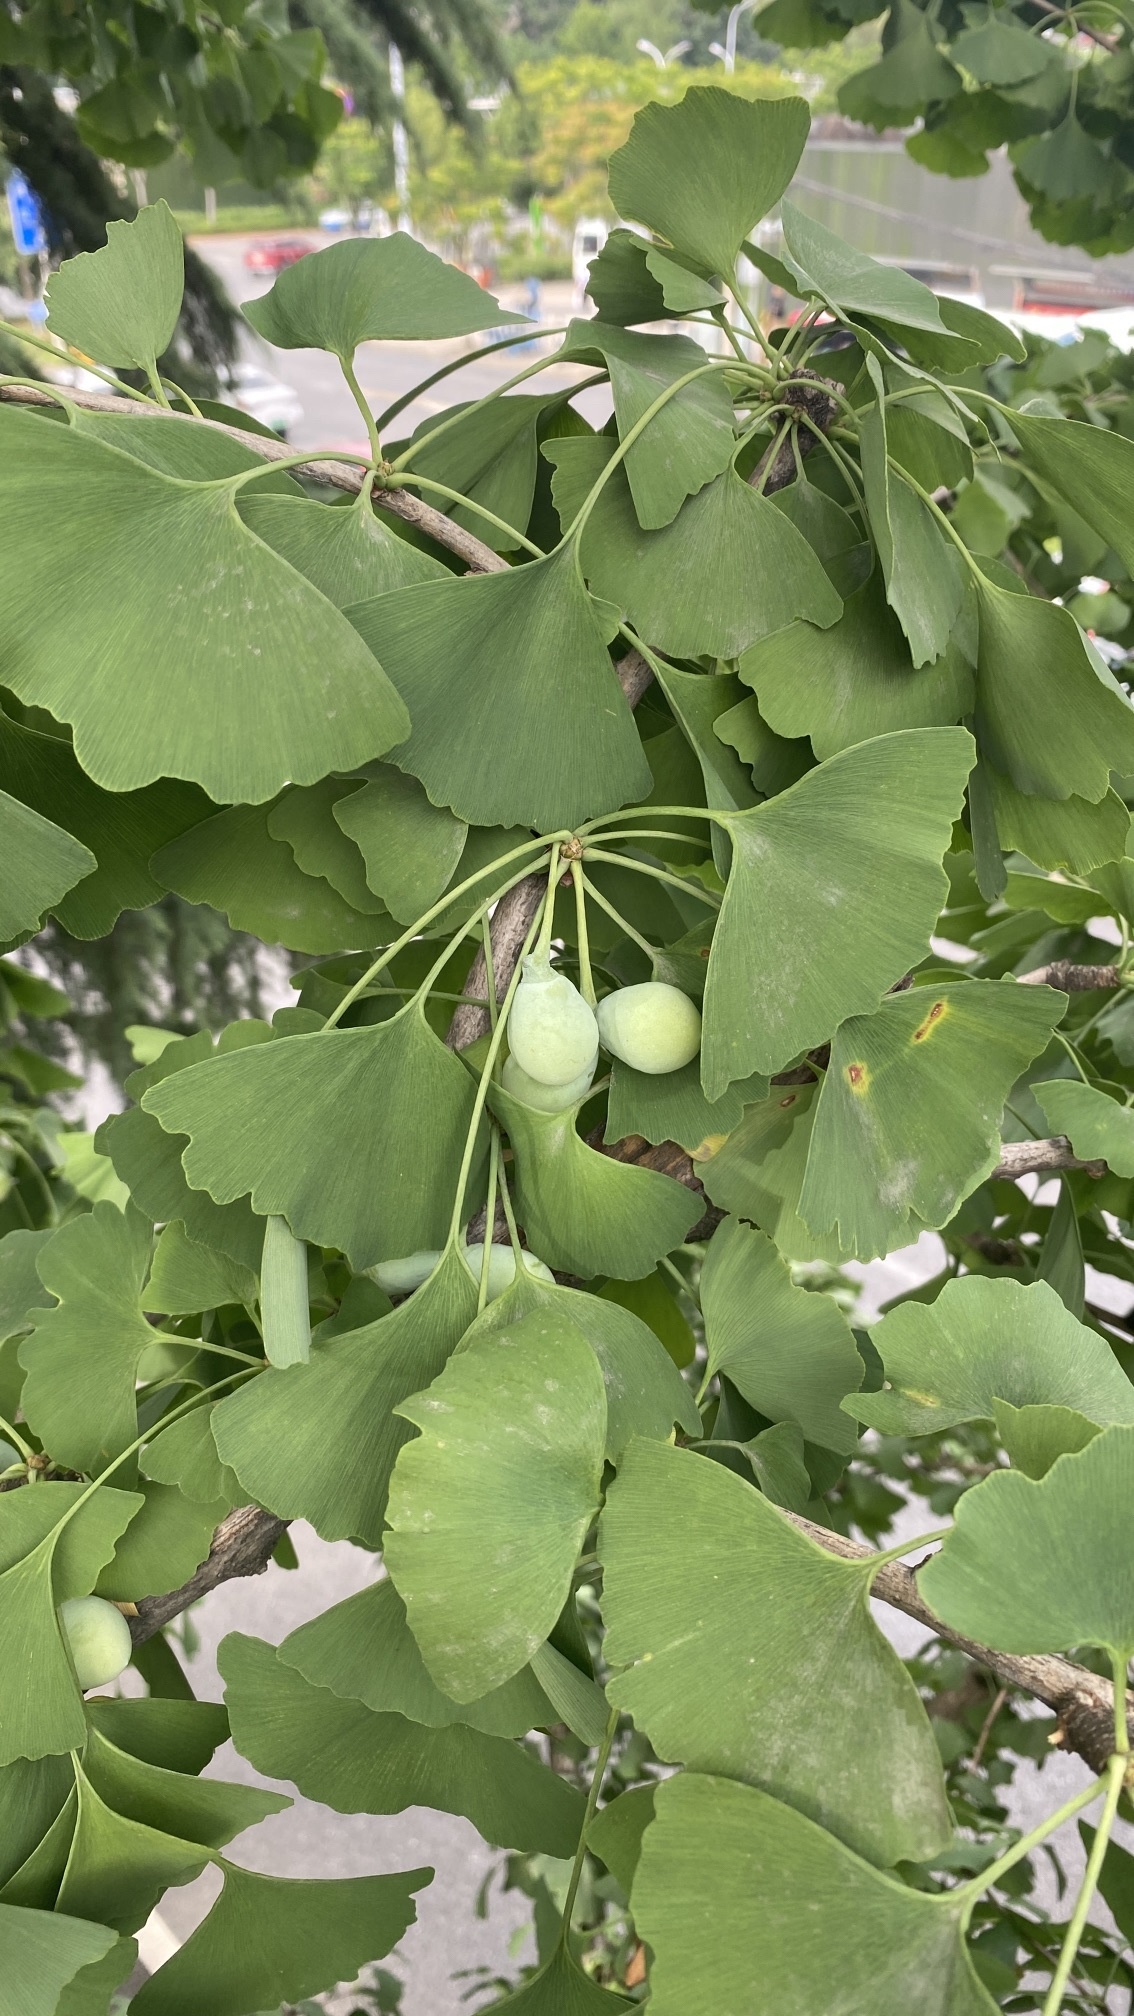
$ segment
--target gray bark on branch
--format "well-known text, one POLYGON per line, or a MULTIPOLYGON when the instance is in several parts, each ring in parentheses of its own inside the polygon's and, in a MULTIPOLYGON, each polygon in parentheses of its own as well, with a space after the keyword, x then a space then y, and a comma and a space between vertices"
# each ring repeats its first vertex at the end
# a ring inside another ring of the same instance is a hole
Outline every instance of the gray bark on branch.
POLYGON ((1032 970, 1018 977, 1017 985, 1047 985, 1065 992, 1104 990, 1117 987, 1121 980, 1120 968, 1112 964, 1092 965, 1059 960, 1032 970))
POLYGON ((209 1556, 188 1581, 175 1591, 143 1599, 136 1605, 136 1614, 129 1618, 132 1642, 138 1646, 200 1598, 227 1580, 262 1573, 289 1522, 252 1505, 234 1510, 215 1530, 209 1556))

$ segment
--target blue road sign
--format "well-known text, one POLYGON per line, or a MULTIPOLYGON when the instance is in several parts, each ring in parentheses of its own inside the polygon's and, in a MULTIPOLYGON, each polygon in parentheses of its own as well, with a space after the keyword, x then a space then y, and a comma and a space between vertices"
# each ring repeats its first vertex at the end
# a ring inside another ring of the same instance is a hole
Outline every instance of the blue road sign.
POLYGON ((22 173, 14 169, 7 178, 6 191, 12 231, 17 253, 25 258, 47 252, 47 241, 39 201, 32 187, 22 173))

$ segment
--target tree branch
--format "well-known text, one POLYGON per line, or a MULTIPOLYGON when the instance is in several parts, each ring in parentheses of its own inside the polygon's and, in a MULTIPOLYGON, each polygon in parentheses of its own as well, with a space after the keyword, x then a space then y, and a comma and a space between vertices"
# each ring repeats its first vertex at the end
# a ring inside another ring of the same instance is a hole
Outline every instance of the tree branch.
MULTIPOLYGON (((1102 1772, 1114 1748, 1114 1706, 1111 1682, 1058 1655, 1012 1655, 971 1640, 944 1624, 921 1598, 914 1570, 894 1561, 882 1564, 872 1582, 872 1595, 912 1618, 992 1672, 1005 1685, 1020 1688, 1051 1707, 1059 1717, 1061 1742, 1084 1758, 1093 1771, 1102 1772)), ((780 1507, 782 1516, 826 1551, 847 1560, 870 1560, 874 1550, 780 1507)), ((1134 1703, 1128 1712, 1130 1729, 1134 1735, 1134 1703)))
POLYGON ((1101 1160, 1081 1160, 1075 1156, 1065 1136, 1024 1142, 1002 1144, 1000 1162, 988 1180, 1013 1179, 1027 1173, 1044 1174, 1066 1170, 1080 1170, 1098 1179, 1107 1173, 1107 1164, 1101 1160))
POLYGON ((1084 965, 1060 959, 1017 977, 1017 985, 1046 985, 1067 992, 1113 989, 1121 984, 1121 970, 1115 965, 1084 965))
POLYGON ((143 1599, 137 1604, 137 1614, 129 1619, 132 1641, 136 1645, 144 1642, 191 1604, 227 1580, 262 1573, 289 1522, 253 1505, 234 1510, 215 1530, 209 1556, 188 1581, 175 1591, 143 1599))

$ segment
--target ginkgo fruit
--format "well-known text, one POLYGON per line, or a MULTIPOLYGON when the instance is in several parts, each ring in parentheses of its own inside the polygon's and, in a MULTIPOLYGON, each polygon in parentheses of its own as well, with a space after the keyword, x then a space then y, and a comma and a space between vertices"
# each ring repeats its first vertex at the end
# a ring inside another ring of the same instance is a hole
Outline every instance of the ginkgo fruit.
POLYGON ((575 1104, 589 1088, 594 1078, 598 1055, 597 1048, 589 1066, 576 1077, 563 1084, 547 1085, 531 1077, 510 1054, 506 1059, 501 1073, 504 1090, 535 1110, 553 1112, 564 1110, 575 1104))
POLYGON ((650 981, 615 990, 599 1003, 597 1017, 602 1045, 612 1056, 642 1073, 657 1075, 678 1070, 691 1061, 699 1051, 701 1039, 701 1014, 692 1000, 669 983, 650 981))
POLYGON ((132 1642, 128 1622, 120 1610, 113 1604, 93 1595, 65 1600, 58 1611, 80 1688, 84 1691, 113 1682, 125 1669, 132 1659, 132 1642))
POLYGON ((524 960, 522 978, 510 1010, 508 1025, 509 1050, 518 1067, 539 1084, 554 1086, 570 1085, 592 1066, 600 1038, 594 1012, 569 978, 554 969, 546 955, 531 955, 524 960))
MULTIPOLYGON (((407 1296, 422 1285, 440 1262, 441 1252, 437 1249, 422 1249, 414 1254, 379 1263, 368 1271, 380 1287, 390 1296, 407 1296)), ((511 1245, 493 1244, 489 1263, 488 1300, 493 1301, 511 1283, 515 1275, 515 1260, 511 1245)), ((479 1283, 484 1243, 478 1242, 463 1247, 463 1256, 474 1279, 479 1283)), ((523 1257, 526 1271, 540 1279, 554 1281, 553 1273, 537 1255, 525 1251, 523 1257)))

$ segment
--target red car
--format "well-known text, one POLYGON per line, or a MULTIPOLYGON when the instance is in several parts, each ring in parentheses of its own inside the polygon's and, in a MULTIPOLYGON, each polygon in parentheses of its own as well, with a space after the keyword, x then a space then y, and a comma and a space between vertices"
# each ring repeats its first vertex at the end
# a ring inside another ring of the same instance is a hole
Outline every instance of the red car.
POLYGON ((309 242, 298 238, 277 238, 256 241, 247 250, 244 261, 246 268, 253 272, 276 273, 296 263, 313 249, 309 242))

